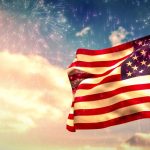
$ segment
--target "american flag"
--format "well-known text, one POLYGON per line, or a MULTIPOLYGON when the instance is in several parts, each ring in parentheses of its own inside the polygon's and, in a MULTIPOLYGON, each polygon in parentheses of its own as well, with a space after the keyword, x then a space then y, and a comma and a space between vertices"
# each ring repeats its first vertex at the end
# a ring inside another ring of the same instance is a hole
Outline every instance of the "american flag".
POLYGON ((71 109, 68 117, 67 124, 67 129, 72 132, 78 129, 99 129, 132 121, 139 119, 150 118, 150 35, 142 38, 123 44, 113 47, 101 50, 78 49, 76 53, 76 58, 72 63, 67 70, 70 82, 72 87, 73 97, 71 109))

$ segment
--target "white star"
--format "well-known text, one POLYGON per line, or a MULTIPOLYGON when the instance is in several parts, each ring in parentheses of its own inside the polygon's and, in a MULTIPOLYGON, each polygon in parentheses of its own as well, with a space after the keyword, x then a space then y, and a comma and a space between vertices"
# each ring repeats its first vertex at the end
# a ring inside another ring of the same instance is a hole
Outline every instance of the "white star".
POLYGON ((144 56, 146 55, 146 51, 142 50, 140 53, 144 56))
POLYGON ((142 65, 146 65, 146 62, 148 62, 143 60, 141 63, 142 65))
POLYGON ((137 70, 138 68, 136 65, 132 67, 134 69, 132 70, 137 70))
POLYGON ((137 60, 138 57, 135 55, 133 58, 132 56, 133 60, 137 60))
POLYGON ((140 41, 139 40, 138 45, 142 45, 142 41, 140 41))
POLYGON ((129 61, 127 64, 126 62, 127 66, 131 66, 132 64, 133 63, 129 61))
POLYGON ((126 72, 127 76, 131 76, 133 74, 129 71, 127 74, 126 72))

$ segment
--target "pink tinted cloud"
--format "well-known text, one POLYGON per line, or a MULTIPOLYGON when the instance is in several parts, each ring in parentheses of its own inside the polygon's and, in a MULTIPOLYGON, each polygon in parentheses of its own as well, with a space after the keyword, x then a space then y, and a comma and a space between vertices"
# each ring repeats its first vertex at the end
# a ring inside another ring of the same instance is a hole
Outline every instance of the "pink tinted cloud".
POLYGON ((0 66, 1 70, 0 77, 0 100, 1 98, 0 105, 0 122, 2 122, 0 125, 0 130, 6 130, 24 132, 32 128, 36 128, 38 125, 38 121, 43 120, 54 121, 56 125, 60 123, 58 119, 64 120, 66 116, 64 116, 64 112, 67 110, 70 105, 71 101, 71 96, 70 85, 69 85, 66 73, 63 69, 52 65, 44 58, 40 56, 34 55, 13 54, 9 52, 4 51, 0 53, 0 59, 1 61, 0 66))

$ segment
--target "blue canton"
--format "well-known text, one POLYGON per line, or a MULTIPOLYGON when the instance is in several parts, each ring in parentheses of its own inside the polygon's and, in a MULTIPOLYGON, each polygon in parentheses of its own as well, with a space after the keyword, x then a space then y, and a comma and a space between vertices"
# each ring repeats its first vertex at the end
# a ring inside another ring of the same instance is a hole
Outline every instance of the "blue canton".
POLYGON ((123 80, 126 79, 135 77, 140 76, 146 75, 150 74, 150 36, 146 37, 145 38, 134 41, 133 42, 133 46, 134 50, 132 54, 122 63, 121 70, 121 76, 123 80))

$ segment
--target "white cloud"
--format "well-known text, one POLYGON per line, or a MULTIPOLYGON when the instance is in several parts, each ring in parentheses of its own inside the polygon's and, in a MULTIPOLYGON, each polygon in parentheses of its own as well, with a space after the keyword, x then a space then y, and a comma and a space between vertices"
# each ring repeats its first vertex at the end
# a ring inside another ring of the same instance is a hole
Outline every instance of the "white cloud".
POLYGON ((75 34, 77 37, 83 37, 83 36, 88 34, 91 29, 90 27, 86 27, 84 28, 80 31, 75 34))
POLYGON ((44 118, 54 122, 60 119, 64 118, 63 113, 65 109, 70 106, 71 96, 70 85, 65 71, 59 67, 51 65, 46 59, 40 56, 30 55, 27 56, 22 54, 12 54, 9 52, 3 51, 5 52, 0 52, 0 61, 1 59, 0 68, 1 68, 0 79, 0 131, 26 131, 26 130, 36 126, 36 121, 44 118))
POLYGON ((79 150, 116 150, 116 148, 112 146, 113 147, 100 146, 94 146, 86 145, 84 146, 76 149, 79 150))
POLYGON ((136 150, 149 150, 150 146, 150 134, 142 133, 137 133, 130 138, 130 139, 123 143, 118 147, 118 150, 129 150, 127 149, 136 150))
POLYGON ((110 43, 111 41, 112 46, 115 46, 121 44, 128 34, 130 34, 130 32, 129 32, 124 28, 120 26, 117 30, 113 31, 109 37, 110 43))

